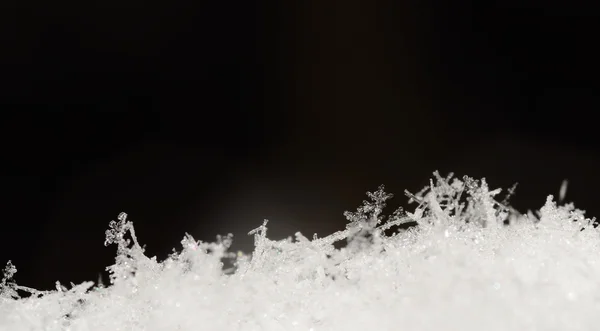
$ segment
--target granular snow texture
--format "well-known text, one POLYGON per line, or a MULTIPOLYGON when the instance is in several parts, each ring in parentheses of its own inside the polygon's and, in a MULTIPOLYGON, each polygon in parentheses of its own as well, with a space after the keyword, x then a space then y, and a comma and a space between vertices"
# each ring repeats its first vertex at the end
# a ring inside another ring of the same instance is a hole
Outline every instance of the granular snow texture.
POLYGON ((511 208, 506 200, 496 200, 501 190, 489 190, 484 179, 442 177, 435 173, 430 185, 417 194, 405 193, 416 206, 412 212, 397 210, 389 216, 383 216, 383 209, 390 196, 380 187, 354 212, 347 212, 348 227, 327 237, 308 239, 298 232, 294 238, 278 241, 268 240, 266 223, 251 232, 255 237, 255 250, 251 255, 228 253, 231 237, 219 237, 216 243, 200 243, 187 234, 182 241, 183 249, 161 262, 145 256, 126 213, 110 224, 106 243, 118 246, 116 263, 109 267, 112 283, 106 287, 90 282, 66 287, 57 282, 57 290, 42 292, 17 285, 11 280, 17 268, 8 263, 0 287, 0 330, 15 331, 48 330, 95 331, 287 330, 599 330, 600 292, 598 286, 600 275, 599 232, 588 218, 571 204, 557 205, 551 195, 538 213, 522 214, 511 208), (223 270, 223 259, 232 259, 235 269, 223 270), (346 247, 335 249, 333 243, 346 240, 346 247), (407 223, 416 224, 411 227, 401 227, 407 223))

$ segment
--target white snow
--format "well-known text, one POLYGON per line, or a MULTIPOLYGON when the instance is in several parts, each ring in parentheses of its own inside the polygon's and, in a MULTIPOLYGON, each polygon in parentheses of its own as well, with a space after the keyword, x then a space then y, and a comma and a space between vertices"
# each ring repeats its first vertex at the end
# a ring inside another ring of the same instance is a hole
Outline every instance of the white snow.
POLYGON ((181 251, 160 262, 146 256, 136 237, 132 224, 124 213, 109 225, 106 244, 116 244, 118 249, 115 265, 110 266, 111 284, 105 288, 90 282, 68 287, 57 282, 56 291, 40 292, 17 285, 11 280, 16 270, 9 262, 0 287, 0 330, 99 330, 155 331, 162 330, 384 330, 598 330, 596 318, 600 312, 600 293, 597 280, 600 276, 599 233, 573 204, 557 205, 551 195, 537 214, 522 215, 495 198, 501 190, 490 190, 485 180, 443 178, 436 173, 430 186, 417 194, 406 194, 417 205, 412 213, 398 210, 385 218, 382 212, 390 196, 380 187, 354 212, 346 212, 348 227, 327 237, 309 239, 298 233, 291 239, 276 241, 268 239, 266 223, 250 233, 255 236, 255 251, 250 255, 228 253, 231 237, 220 237, 216 243, 198 242, 188 235, 183 238, 181 251), (222 271, 222 258, 235 259, 235 271, 222 271), (390 233, 392 229, 405 222, 416 222, 419 226, 390 233), (348 246, 336 250, 332 243, 347 239, 348 246), (16 291, 33 293, 28 297, 19 298, 16 291))

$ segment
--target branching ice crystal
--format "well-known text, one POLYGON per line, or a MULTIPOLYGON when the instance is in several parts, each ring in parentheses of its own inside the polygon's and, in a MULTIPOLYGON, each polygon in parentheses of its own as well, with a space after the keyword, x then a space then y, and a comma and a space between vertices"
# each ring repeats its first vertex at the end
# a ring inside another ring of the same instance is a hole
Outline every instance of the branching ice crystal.
POLYGON ((435 330, 439 329, 472 330, 593 330, 597 328, 595 318, 600 312, 600 284, 600 231, 593 227, 594 222, 572 204, 563 204, 567 184, 560 189, 558 203, 550 195, 540 211, 521 214, 510 206, 508 198, 515 193, 515 184, 502 199, 500 189, 491 189, 486 180, 435 173, 429 184, 417 193, 404 192, 414 209, 407 211, 399 207, 387 217, 383 211, 393 194, 386 193, 383 186, 372 192, 356 211, 343 213, 348 222, 346 228, 325 237, 309 239, 300 232, 285 240, 272 240, 267 237, 267 221, 248 234, 255 238, 255 248, 251 255, 229 252, 233 236, 218 236, 214 243, 200 242, 187 233, 181 241, 182 248, 163 261, 145 256, 126 213, 109 223, 104 245, 117 245, 116 262, 109 267, 110 285, 88 283, 67 285, 57 282, 54 291, 39 291, 18 285, 12 280, 17 269, 8 261, 0 285, 0 331, 68 331, 257 330, 399 330, 435 330), (347 246, 338 249, 334 244, 346 240, 347 246), (19 298, 19 291, 29 293, 29 297, 19 298))
POLYGON ((2 280, 0 284, 0 297, 9 298, 18 298, 18 295, 16 291, 16 284, 12 280, 13 276, 16 274, 17 270, 10 260, 9 260, 6 265, 3 271, 3 276, 2 280))

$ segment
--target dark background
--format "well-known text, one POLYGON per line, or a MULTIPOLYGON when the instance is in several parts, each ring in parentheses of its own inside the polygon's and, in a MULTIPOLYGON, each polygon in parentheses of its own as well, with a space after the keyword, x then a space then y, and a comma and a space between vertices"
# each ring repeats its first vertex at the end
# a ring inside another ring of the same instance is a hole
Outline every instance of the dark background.
POLYGON ((431 1, 387 1, 325 0, 260 2, 244 1, 58 1, 40 3, 5 1, 0 9, 0 188, 0 264, 11 258, 18 268, 17 283, 46 290, 58 279, 63 283, 93 280, 114 260, 115 247, 103 247, 105 228, 122 211, 128 212, 149 255, 165 258, 187 232, 199 240, 214 241, 216 234, 234 233, 234 248, 251 252, 253 239, 245 234, 269 218, 269 236, 280 239, 299 231, 324 236, 344 227, 343 211, 356 209, 366 192, 384 183, 397 197, 391 205, 404 204, 403 189, 416 191, 426 185, 433 170, 486 178, 493 188, 520 183, 512 204, 521 211, 540 208, 547 194, 557 194, 562 180, 570 179, 567 197, 592 216, 600 213, 597 200, 599 152, 595 114, 600 104, 598 87, 597 10, 576 4, 520 1, 456 1, 446 5, 431 1))

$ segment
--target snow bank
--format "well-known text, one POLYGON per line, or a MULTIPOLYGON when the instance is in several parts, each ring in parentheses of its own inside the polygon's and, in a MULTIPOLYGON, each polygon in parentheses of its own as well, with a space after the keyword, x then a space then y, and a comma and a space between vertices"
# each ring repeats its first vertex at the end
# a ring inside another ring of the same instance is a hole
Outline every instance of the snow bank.
POLYGON ((250 255, 228 253, 231 237, 219 237, 216 243, 198 242, 188 235, 182 240, 182 250, 161 262, 146 256, 136 237, 132 224, 124 213, 111 223, 105 241, 118 247, 116 263, 109 268, 112 283, 107 287, 89 282, 67 287, 58 283, 55 291, 42 292, 17 285, 11 279, 17 269, 9 262, 0 285, 0 330, 99 330, 155 331, 162 330, 363 330, 369 328, 380 330, 596 330, 600 311, 600 293, 597 280, 600 276, 599 232, 585 216, 571 204, 557 206, 551 195, 537 214, 522 215, 497 198, 501 190, 489 190, 485 180, 443 178, 436 173, 430 185, 417 194, 405 193, 416 206, 412 212, 397 210, 386 218, 382 212, 390 195, 381 187, 354 212, 346 212, 348 227, 327 237, 308 239, 298 232, 293 239, 278 241, 268 240, 266 223, 251 232, 255 237, 255 251, 250 255), (232 260, 233 270, 223 270, 224 259, 232 260), (345 248, 335 249, 333 243, 347 241, 345 248), (406 229, 405 223, 417 224, 406 229), (20 299, 19 293, 31 294, 20 299))

